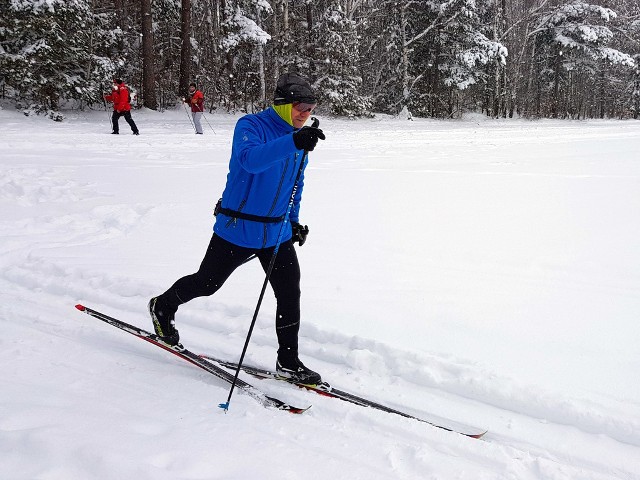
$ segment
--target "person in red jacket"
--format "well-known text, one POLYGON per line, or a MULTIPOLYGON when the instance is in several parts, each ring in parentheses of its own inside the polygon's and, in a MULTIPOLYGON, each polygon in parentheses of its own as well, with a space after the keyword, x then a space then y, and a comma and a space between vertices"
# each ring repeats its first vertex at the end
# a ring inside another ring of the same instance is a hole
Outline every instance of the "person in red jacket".
POLYGON ((118 119, 123 116, 131 128, 134 135, 139 135, 139 131, 131 116, 130 94, 126 84, 120 79, 113 79, 113 92, 109 95, 105 94, 104 96, 105 100, 113 103, 114 109, 112 116, 112 134, 119 134, 119 130, 118 119))
POLYGON ((197 87, 195 83, 191 83, 189 87, 189 95, 183 99, 184 102, 190 104, 194 126, 197 134, 203 134, 201 123, 201 118, 203 114, 204 106, 204 98, 203 94, 197 87))

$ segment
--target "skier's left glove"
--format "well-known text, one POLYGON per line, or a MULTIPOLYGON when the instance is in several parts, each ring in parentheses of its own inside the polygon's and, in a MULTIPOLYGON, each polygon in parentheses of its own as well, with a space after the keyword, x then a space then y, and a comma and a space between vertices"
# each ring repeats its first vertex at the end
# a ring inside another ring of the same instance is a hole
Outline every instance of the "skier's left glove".
POLYGON ((293 133, 293 139, 295 147, 300 150, 313 151, 315 147, 318 142, 318 139, 325 140, 326 137, 321 129, 315 127, 305 126, 293 133))
POLYGON ((309 229, 307 225, 302 226, 302 225, 296 222, 291 222, 292 230, 292 243, 298 242, 301 247, 306 241, 309 231, 309 229))

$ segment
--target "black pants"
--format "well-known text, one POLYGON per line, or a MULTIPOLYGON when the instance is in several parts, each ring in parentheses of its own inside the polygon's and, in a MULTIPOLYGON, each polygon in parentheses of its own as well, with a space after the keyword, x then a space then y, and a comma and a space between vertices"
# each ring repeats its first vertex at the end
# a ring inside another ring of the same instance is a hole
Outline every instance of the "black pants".
POLYGON ((118 120, 122 115, 131 128, 132 132, 135 134, 139 133, 138 129, 136 125, 131 116, 130 111, 118 112, 114 110, 112 116, 112 123, 113 133, 119 133, 119 129, 118 120))
MULTIPOLYGON (((237 246, 221 238, 214 233, 199 269, 196 273, 181 278, 157 299, 166 308, 175 312, 179 305, 201 296, 210 296, 220 289, 229 276, 253 254, 257 256, 266 272, 274 251, 274 247, 265 249, 251 249, 237 246)), ((270 282, 277 300, 276 319, 276 332, 280 349, 286 349, 293 354, 298 353, 298 334, 300 323, 300 267, 292 241, 288 240, 280 245, 270 278, 270 282)))

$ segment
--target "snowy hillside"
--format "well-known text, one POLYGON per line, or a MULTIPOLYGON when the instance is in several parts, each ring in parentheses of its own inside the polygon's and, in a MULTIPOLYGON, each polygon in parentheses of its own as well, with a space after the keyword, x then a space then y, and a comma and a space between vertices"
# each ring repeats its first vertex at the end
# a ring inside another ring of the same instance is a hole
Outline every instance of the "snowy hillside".
MULTIPOLYGON (((302 271, 301 358, 333 385, 419 416, 436 415, 489 430, 483 440, 471 439, 414 421, 329 399, 280 383, 243 377, 269 394, 311 409, 300 416, 263 408, 252 398, 236 390, 227 414, 216 406, 227 399, 228 385, 172 355, 75 310, 77 302, 151 330, 145 303, 181 276, 196 270, 211 235, 213 207, 224 187, 235 115, 209 115, 204 136, 195 136, 185 112, 133 112, 142 135, 133 137, 123 121, 120 136, 110 135, 108 112, 70 113, 62 124, 0 109, 0 480, 168 479, 539 479, 568 480, 640 479, 640 248, 640 122, 489 121, 477 116, 461 121, 376 119, 353 121, 320 118, 327 137, 310 156, 300 218, 311 227, 307 243, 298 250, 302 271)), ((265 274, 256 261, 238 270, 215 296, 195 300, 180 308, 176 319, 183 343, 194 352, 238 359, 265 274)), ((274 298, 267 292, 245 362, 272 368, 275 361, 274 298)))

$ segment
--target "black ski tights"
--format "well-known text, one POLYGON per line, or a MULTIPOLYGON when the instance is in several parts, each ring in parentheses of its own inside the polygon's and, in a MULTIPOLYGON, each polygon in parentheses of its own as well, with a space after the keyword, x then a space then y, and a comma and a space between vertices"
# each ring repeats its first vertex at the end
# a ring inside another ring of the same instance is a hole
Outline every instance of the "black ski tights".
MULTIPOLYGON (((157 299, 168 309, 175 312, 180 305, 197 297, 213 295, 237 268, 242 265, 251 255, 255 254, 266 272, 275 248, 251 249, 237 246, 221 238, 214 233, 199 269, 196 273, 181 278, 157 299)), ((300 323, 300 267, 292 241, 288 240, 280 245, 270 280, 277 301, 276 320, 276 331, 280 349, 285 348, 296 354, 298 350, 298 334, 300 323)))
POLYGON ((113 133, 119 133, 119 127, 118 120, 122 115, 131 128, 131 129, 134 134, 138 134, 139 131, 135 123, 132 118, 130 111, 118 112, 114 110, 112 116, 112 123, 113 133))

